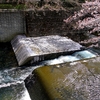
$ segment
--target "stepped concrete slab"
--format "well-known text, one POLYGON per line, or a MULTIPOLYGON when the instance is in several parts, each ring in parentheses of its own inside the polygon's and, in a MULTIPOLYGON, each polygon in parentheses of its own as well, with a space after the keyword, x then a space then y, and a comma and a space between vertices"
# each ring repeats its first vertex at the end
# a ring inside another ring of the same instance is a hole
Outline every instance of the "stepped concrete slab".
POLYGON ((57 57, 57 56, 65 53, 72 52, 77 50, 81 50, 82 46, 79 44, 66 37, 62 37, 57 35, 46 36, 38 37, 28 37, 22 36, 18 35, 20 36, 15 37, 12 41, 11 43, 17 59, 19 66, 24 64, 31 60, 32 64, 33 63, 44 60, 57 57))
POLYGON ((45 66, 35 69, 29 77, 25 80, 25 84, 29 92, 30 96, 32 100, 100 100, 100 57, 95 57, 97 58, 94 58, 86 60, 75 62, 70 63, 60 64, 49 66, 45 66))

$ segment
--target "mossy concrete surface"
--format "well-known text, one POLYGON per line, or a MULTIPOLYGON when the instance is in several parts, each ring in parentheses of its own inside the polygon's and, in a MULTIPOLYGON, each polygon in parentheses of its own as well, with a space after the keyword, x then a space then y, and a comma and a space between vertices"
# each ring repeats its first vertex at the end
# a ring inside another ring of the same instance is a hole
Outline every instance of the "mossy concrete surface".
MULTIPOLYGON (((45 99, 48 100, 99 100, 100 98, 100 61, 100 57, 96 57, 98 58, 92 58, 92 59, 75 62, 62 64, 58 65, 49 66, 45 66, 35 69, 32 74, 30 78, 30 75, 25 81, 26 86, 32 99, 33 100, 35 97, 34 93, 36 89, 37 96, 38 95, 45 94, 48 98, 45 99), (36 87, 41 86, 41 88, 39 89, 36 87), (39 92, 39 90, 44 91, 46 92, 39 92)), ((40 99, 35 99, 35 100, 39 100, 40 99)), ((42 98, 41 100, 43 100, 42 98)))

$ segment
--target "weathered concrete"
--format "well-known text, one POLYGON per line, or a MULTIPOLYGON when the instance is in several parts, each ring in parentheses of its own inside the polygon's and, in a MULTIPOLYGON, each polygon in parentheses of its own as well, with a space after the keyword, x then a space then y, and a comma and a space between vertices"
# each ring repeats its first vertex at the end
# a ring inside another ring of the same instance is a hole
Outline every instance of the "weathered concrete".
POLYGON ((31 37, 27 38, 29 37, 18 36, 14 39, 13 39, 11 43, 17 59, 19 65, 22 65, 26 63, 31 60, 32 60, 32 63, 44 60, 45 59, 55 58, 56 57, 62 54, 76 51, 77 50, 81 50, 82 46, 79 44, 73 41, 72 40, 65 37, 63 37, 55 35, 51 35, 51 36, 34 37, 31 37))
POLYGON ((39 36, 54 35, 59 35, 57 34, 65 36, 66 35, 68 30, 67 29, 64 22, 62 21, 68 16, 67 14, 69 13, 64 10, 40 10, 38 11, 30 10, 26 12, 26 16, 27 30, 28 36, 39 36))
POLYGON ((26 33, 25 20, 25 16, 23 11, 13 10, 14 9, 10 10, 0 10, 0 42, 8 42, 12 40, 16 35, 26 33))
POLYGON ((28 90, 32 100, 36 99, 34 100, 100 100, 100 57, 99 57, 91 59, 71 63, 61 64, 59 65, 45 66, 38 68, 33 71, 32 75, 29 76, 25 81, 26 86, 28 90), (37 96, 34 95, 38 94, 37 95, 37 96))

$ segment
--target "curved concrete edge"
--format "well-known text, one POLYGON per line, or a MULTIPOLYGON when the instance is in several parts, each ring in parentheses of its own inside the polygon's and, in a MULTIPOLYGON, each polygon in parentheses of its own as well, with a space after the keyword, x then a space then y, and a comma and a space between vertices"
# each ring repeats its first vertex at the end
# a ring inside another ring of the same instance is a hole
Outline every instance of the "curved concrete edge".
POLYGON ((31 98, 31 100, 48 100, 48 97, 45 91, 43 86, 42 86, 40 81, 38 79, 36 75, 32 74, 33 75, 28 75, 30 76, 26 78, 25 81, 26 88, 28 89, 29 94, 31 98))
POLYGON ((45 60, 52 59, 59 56, 60 55, 66 54, 77 51, 81 50, 82 46, 76 42, 75 42, 70 39, 66 37, 64 37, 57 35, 44 36, 38 37, 25 37, 18 35, 20 36, 15 37, 11 42, 12 46, 18 62, 19 66, 29 62, 34 63, 45 60))
MULTIPOLYGON (((34 100, 34 95, 35 91, 37 91, 37 96, 41 95, 44 93, 48 98, 46 100, 80 100, 90 100, 94 98, 100 99, 100 97, 98 95, 99 91, 100 92, 99 88, 95 88, 98 87, 99 87, 100 79, 100 62, 100 57, 96 57, 98 58, 92 58, 92 59, 75 62, 62 64, 58 65, 49 66, 45 66, 35 69, 32 74, 30 78, 30 76, 25 80, 25 84, 28 90, 30 95, 32 98, 32 100, 34 100), (42 94, 41 94, 40 90, 46 92, 42 92, 42 94), (92 95, 95 93, 96 93, 96 95, 92 95), (38 83, 39 85, 39 86, 37 85, 38 83), (42 87, 39 87, 40 86, 42 87), (34 93, 33 92, 34 90, 34 93)), ((44 100, 46 99, 37 99, 37 97, 35 100, 44 100)))

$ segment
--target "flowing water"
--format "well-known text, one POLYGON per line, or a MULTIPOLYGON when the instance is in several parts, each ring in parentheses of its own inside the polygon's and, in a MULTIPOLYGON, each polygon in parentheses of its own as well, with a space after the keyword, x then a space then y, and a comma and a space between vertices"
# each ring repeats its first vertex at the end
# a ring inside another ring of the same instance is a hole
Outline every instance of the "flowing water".
POLYGON ((31 100, 27 91, 24 84, 24 80, 30 73, 31 75, 32 70, 34 70, 34 67, 28 67, 23 69, 19 68, 15 68, 0 70, 0 100, 31 100))
POLYGON ((32 66, 26 67, 27 66, 20 67, 16 66, 16 67, 13 66, 17 64, 12 64, 14 59, 16 58, 12 57, 14 58, 10 57, 12 56, 11 52, 9 55, 8 49, 2 52, 5 48, 4 48, 0 51, 0 53, 1 51, 0 56, 2 55, 3 58, 1 58, 0 63, 0 68, 1 66, 0 71, 0 100, 31 100, 31 99, 26 88, 25 87, 24 82, 25 78, 31 74, 34 69, 43 65, 50 65, 63 63, 67 62, 71 62, 86 58, 96 57, 97 56, 96 53, 92 52, 86 50, 75 53, 71 55, 61 56, 58 58, 51 60, 41 62, 40 64, 36 66, 32 66), (4 58, 4 62, 3 60, 4 58))

